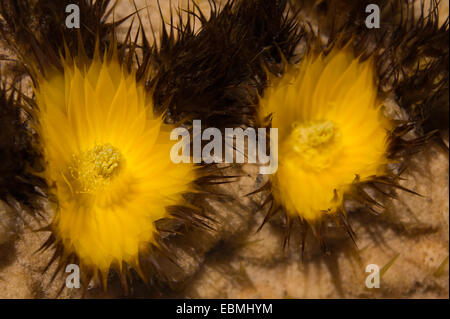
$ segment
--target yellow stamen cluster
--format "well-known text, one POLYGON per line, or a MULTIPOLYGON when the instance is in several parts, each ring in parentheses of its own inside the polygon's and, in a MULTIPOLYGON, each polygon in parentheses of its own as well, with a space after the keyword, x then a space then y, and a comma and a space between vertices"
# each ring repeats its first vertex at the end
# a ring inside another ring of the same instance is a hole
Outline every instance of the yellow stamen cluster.
POLYGON ((293 123, 293 127, 291 135, 285 144, 289 149, 293 149, 302 160, 301 164, 311 169, 320 170, 324 169, 332 165, 332 153, 338 151, 341 145, 341 135, 336 125, 329 121, 320 121, 311 123, 303 124, 296 122, 293 123))
POLYGON ((91 193, 107 186, 110 184, 111 180, 118 171, 123 163, 122 155, 118 149, 107 143, 107 144, 94 146, 94 148, 79 155, 73 155, 74 161, 74 166, 68 168, 71 172, 71 177, 79 182, 81 188, 80 193, 91 193))

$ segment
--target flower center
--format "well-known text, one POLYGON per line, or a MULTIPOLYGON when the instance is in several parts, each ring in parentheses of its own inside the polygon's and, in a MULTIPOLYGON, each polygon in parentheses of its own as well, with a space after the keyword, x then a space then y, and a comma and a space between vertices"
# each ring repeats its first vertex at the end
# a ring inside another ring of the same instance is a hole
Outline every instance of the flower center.
POLYGON ((108 185, 121 168, 123 161, 122 155, 118 149, 107 143, 105 144, 96 146, 92 149, 82 153, 79 155, 74 155, 74 165, 69 168, 72 176, 79 184, 79 193, 91 193, 108 185))
POLYGON ((290 146, 294 151, 302 160, 302 164, 319 171, 331 166, 336 154, 340 150, 341 133, 334 123, 329 121, 313 121, 315 122, 303 123, 294 122, 292 126, 292 131, 288 141, 290 146))

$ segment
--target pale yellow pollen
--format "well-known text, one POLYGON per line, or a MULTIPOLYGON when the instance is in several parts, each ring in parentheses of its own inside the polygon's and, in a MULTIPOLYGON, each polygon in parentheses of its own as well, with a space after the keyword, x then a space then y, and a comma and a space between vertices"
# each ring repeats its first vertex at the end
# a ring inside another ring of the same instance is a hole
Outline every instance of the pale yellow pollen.
POLYGON ((79 184, 79 193, 91 193, 100 189, 110 184, 111 181, 120 169, 121 165, 123 161, 121 153, 118 149, 107 143, 105 144, 96 146, 92 149, 78 155, 74 155, 74 165, 69 168, 71 175, 79 184))
POLYGON ((317 170, 322 170, 332 165, 333 160, 340 147, 341 135, 339 130, 333 122, 324 120, 325 121, 319 121, 304 123, 293 122, 292 127, 292 132, 287 142, 288 144, 302 160, 302 164, 310 168, 317 170))

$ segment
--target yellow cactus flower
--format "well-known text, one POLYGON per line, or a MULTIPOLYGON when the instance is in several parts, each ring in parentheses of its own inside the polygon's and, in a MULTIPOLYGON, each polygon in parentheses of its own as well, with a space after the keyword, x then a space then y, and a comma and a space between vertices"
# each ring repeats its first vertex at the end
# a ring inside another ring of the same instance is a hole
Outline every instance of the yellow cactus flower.
POLYGON ((193 191, 193 181, 197 178, 194 166, 189 164, 177 165, 170 160, 170 150, 175 142, 170 140, 171 125, 164 124, 162 117, 153 113, 153 102, 143 86, 136 83, 134 74, 124 70, 114 57, 110 59, 96 57, 92 62, 83 67, 76 63, 64 61, 62 71, 39 79, 35 88, 38 124, 36 128, 42 142, 46 166, 45 177, 58 202, 51 228, 56 241, 64 246, 64 256, 75 255, 81 266, 104 275, 114 266, 130 265, 139 271, 139 253, 150 246, 157 246, 155 221, 170 216, 166 209, 170 205, 184 205, 183 194, 193 191))
POLYGON ((388 120, 383 117, 380 104, 377 100, 377 87, 375 66, 371 60, 361 62, 345 48, 333 50, 329 55, 308 56, 297 66, 293 67, 277 82, 270 86, 261 100, 261 119, 272 116, 272 127, 279 129, 279 171, 271 177, 273 196, 276 203, 284 207, 288 216, 299 216, 312 224, 326 215, 333 215, 342 207, 344 195, 356 178, 365 181, 376 175, 384 174, 388 162, 387 157, 388 137, 391 126, 388 120))

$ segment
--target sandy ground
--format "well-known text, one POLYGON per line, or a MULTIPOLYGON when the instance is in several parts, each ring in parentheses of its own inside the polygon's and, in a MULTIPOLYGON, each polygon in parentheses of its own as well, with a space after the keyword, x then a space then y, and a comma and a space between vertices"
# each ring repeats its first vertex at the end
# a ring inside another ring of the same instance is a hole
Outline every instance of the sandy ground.
MULTIPOLYGON (((159 295, 147 290, 136 288, 133 297, 152 297, 156 296, 202 298, 421 298, 449 298, 449 169, 448 154, 435 145, 430 145, 423 153, 416 155, 410 168, 406 173, 404 185, 424 196, 421 197, 399 192, 399 200, 386 202, 386 212, 379 217, 356 211, 351 214, 350 221, 357 235, 357 248, 342 231, 331 231, 328 235, 331 253, 328 257, 322 253, 315 238, 309 235, 303 261, 300 253, 298 236, 294 235, 289 247, 282 249, 283 229, 280 221, 276 219, 264 227, 261 232, 255 233, 266 213, 257 208, 262 199, 257 196, 251 198, 243 196, 263 183, 257 175, 257 168, 249 165, 242 168, 245 177, 221 190, 230 194, 235 199, 225 200, 204 200, 203 204, 217 221, 216 232, 205 232, 188 235, 182 239, 174 239, 171 245, 183 270, 173 271, 174 289, 164 291, 159 295), (380 289, 367 289, 365 283, 367 275, 365 269, 368 264, 377 264, 382 270, 380 289)), ((0 202, 0 298, 52 298, 65 280, 65 276, 59 276, 50 284, 50 273, 41 274, 52 253, 34 254, 48 235, 31 231, 39 225, 34 220, 27 220, 29 226, 17 219, 0 202)), ((87 296, 97 298, 122 296, 121 290, 113 285, 107 293, 103 293, 93 285, 87 296)), ((121 0, 117 11, 118 18, 134 11, 130 0, 121 0)), ((155 29, 159 27, 159 17, 155 12, 157 6, 156 1, 147 0, 147 4, 155 29)), ((80 298, 80 289, 64 289, 61 298, 80 298)), ((170 5, 169 1, 161 1, 163 12, 168 15, 170 5)), ((138 8, 145 6, 145 1, 137 1, 138 8)), ((205 1, 198 1, 203 8, 209 7, 205 1)), ((442 13, 448 15, 448 5, 442 13)), ((180 6, 186 5, 187 1, 182 0, 180 6)))

